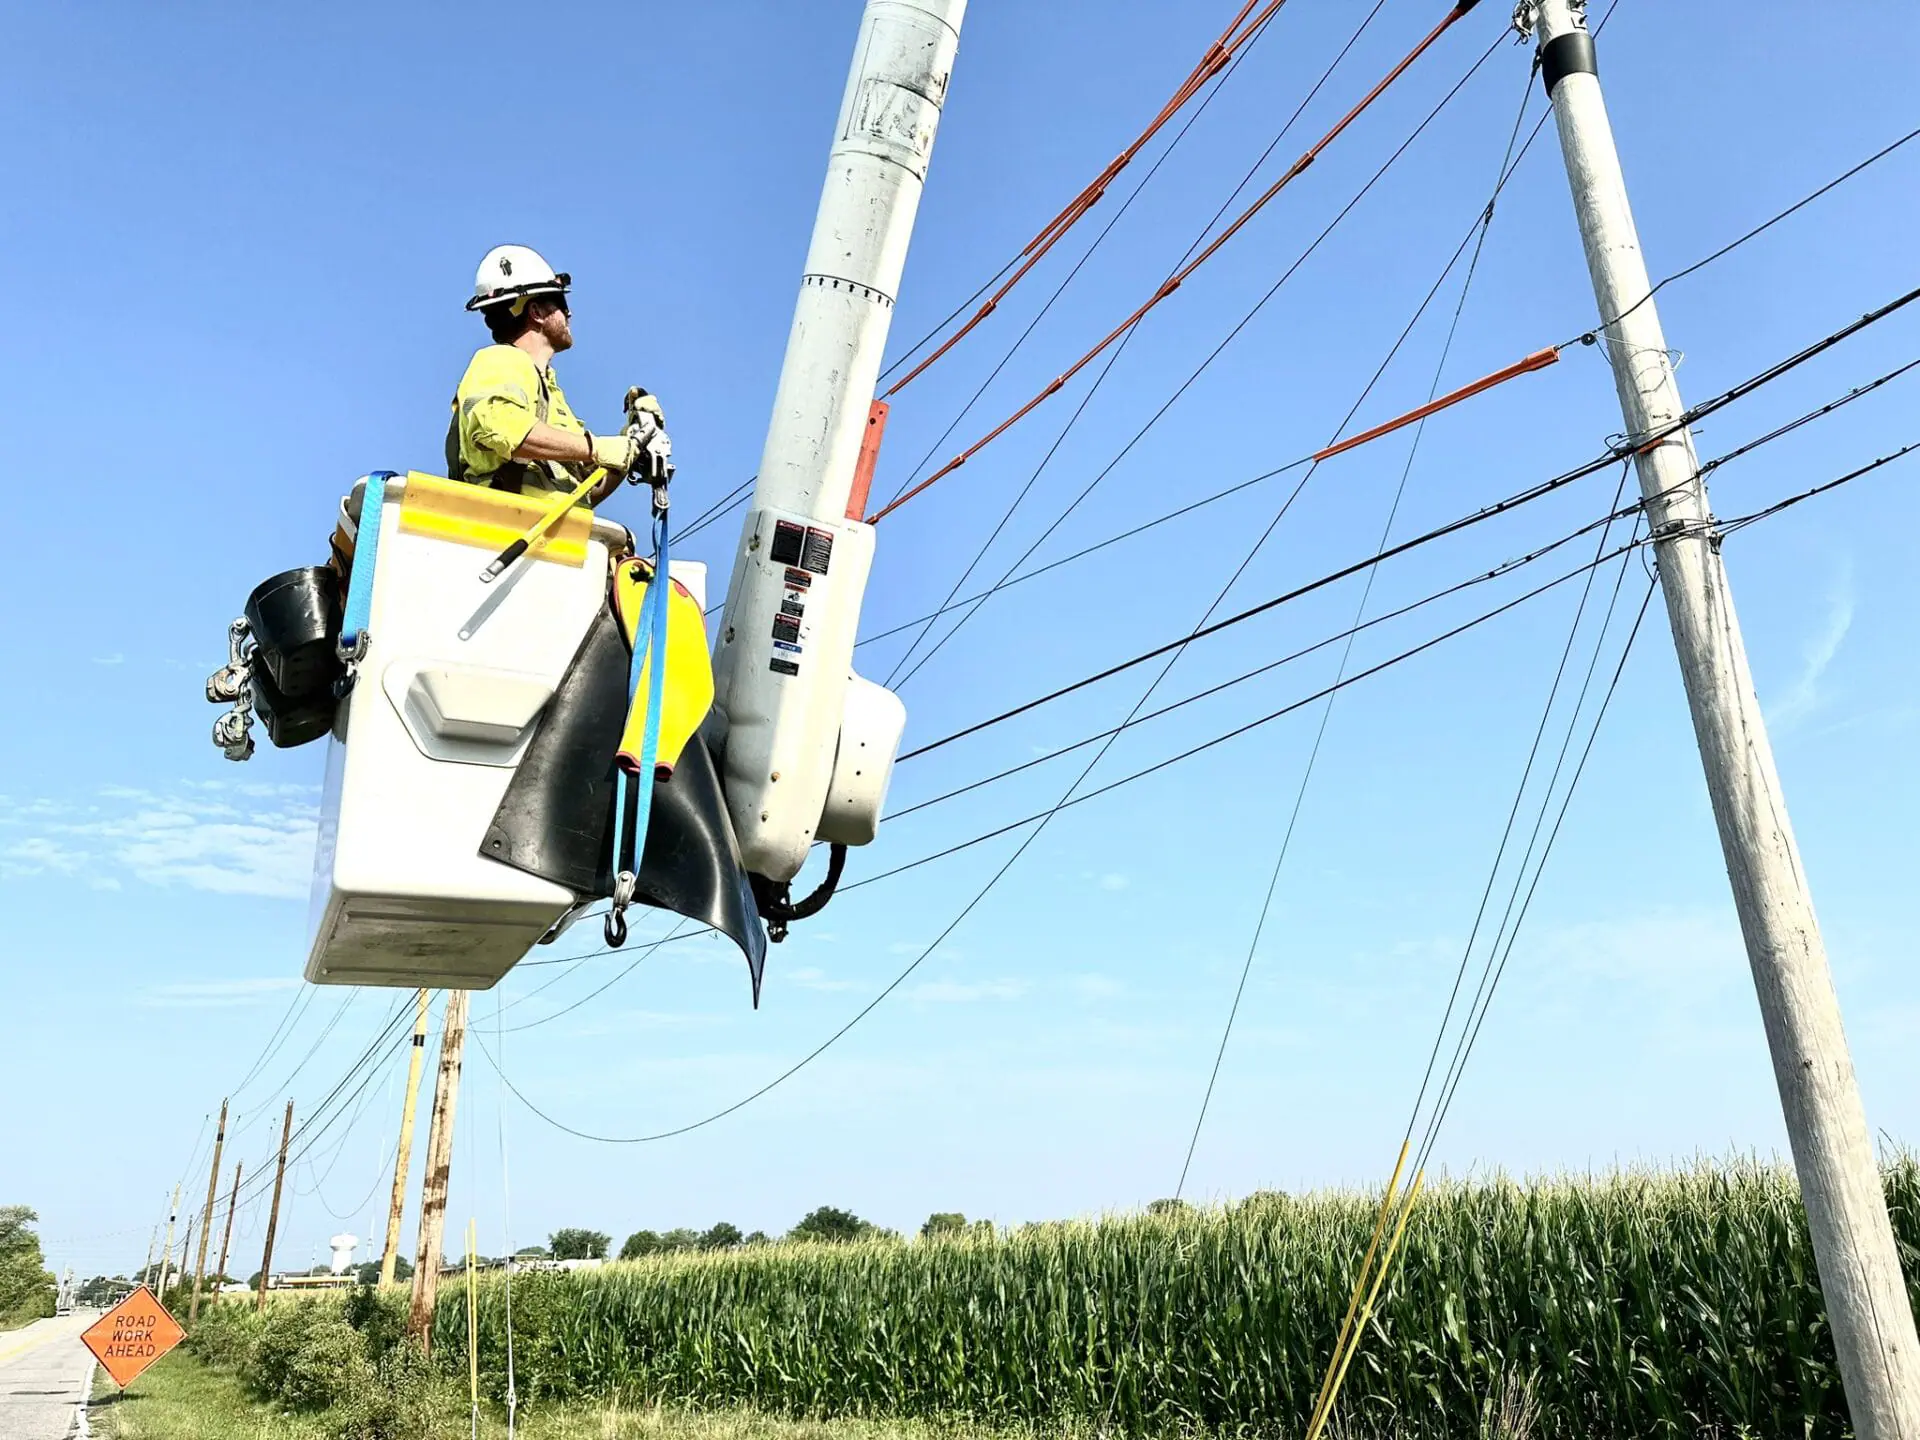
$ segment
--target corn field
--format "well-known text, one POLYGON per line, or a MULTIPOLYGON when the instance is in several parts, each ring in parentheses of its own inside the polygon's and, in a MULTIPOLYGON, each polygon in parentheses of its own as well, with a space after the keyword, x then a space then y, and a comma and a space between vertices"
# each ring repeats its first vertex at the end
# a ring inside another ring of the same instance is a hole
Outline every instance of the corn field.
MULTIPOLYGON (((1310 1408, 1375 1217, 1376 1197, 1342 1193, 1260 1197, 1226 1209, 1027 1226, 1001 1236, 771 1247, 639 1261, 571 1275, 520 1275, 512 1283, 517 1380, 523 1398, 610 1394, 803 1415, 962 1417, 991 1424, 1072 1423, 1158 1434, 1195 1430, 1297 1434, 1310 1408)), ((1791 1174, 1754 1165, 1517 1184, 1502 1180, 1430 1187, 1408 1229, 1402 1260, 1346 1382, 1340 1411, 1347 1433, 1424 1437, 1479 1436, 1504 1386, 1530 1385, 1543 1437, 1840 1436, 1845 1414, 1802 1209, 1791 1174)), ((483 1284, 479 1343, 484 1374, 505 1387, 505 1291, 497 1276, 483 1284)), ((1920 1239, 1920 1169, 1904 1159, 1885 1174, 1896 1230, 1909 1256, 1920 1239)), ((464 1356, 466 1319, 462 1288, 443 1289, 435 1346, 464 1356)))

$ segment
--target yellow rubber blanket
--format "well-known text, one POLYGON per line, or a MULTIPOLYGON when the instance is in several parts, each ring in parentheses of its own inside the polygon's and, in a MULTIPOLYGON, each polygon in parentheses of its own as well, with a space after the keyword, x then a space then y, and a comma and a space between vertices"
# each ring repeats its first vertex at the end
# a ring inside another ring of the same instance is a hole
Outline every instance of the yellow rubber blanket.
MULTIPOLYGON (((694 736, 713 704, 714 684, 703 615, 692 594, 677 582, 673 582, 667 598, 665 666, 656 773, 663 778, 671 774, 689 740, 694 736)), ((652 577, 652 567, 636 557, 623 562, 614 570, 613 593, 617 617, 630 647, 634 643, 642 609, 652 577)), ((639 769, 652 658, 646 657, 621 737, 617 760, 631 772, 639 769)))

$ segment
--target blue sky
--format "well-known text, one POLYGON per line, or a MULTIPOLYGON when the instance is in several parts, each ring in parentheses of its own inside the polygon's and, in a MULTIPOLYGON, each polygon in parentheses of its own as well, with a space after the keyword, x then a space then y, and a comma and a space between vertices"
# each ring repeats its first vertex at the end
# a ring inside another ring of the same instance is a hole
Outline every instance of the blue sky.
MULTIPOLYGON (((0 103, 12 192, 0 233, 16 275, 8 393, 20 508, 1 582, 13 703, 0 710, 0 871, 8 1002, 0 1011, 0 1200, 37 1206, 53 1260, 89 1270, 136 1265, 173 1180, 205 1186, 203 1121, 290 1012, 285 1042, 240 1093, 233 1154, 261 1167, 283 1098, 317 1104, 404 997, 299 989, 319 748, 222 761, 199 690, 251 585, 321 555, 336 495, 367 468, 436 465, 450 390, 480 330, 459 307, 478 255, 505 239, 534 244, 575 276, 576 347, 559 372, 587 422, 609 424, 629 383, 658 391, 674 424, 682 505, 703 508, 755 467, 859 5, 832 5, 548 6, 522 59, 500 47, 527 19, 511 8, 53 7, 9 18, 14 79, 0 103)), ((557 1133, 512 1102, 470 1049, 451 1204, 496 1249, 563 1226, 784 1228, 822 1202, 906 1228, 938 1208, 1012 1221, 1138 1205, 1171 1191, 1320 712, 1315 706, 1062 815, 898 992, 824 1057, 739 1114, 666 1143, 603 1147, 557 1133)), ((1342 694, 1333 711, 1186 1191, 1196 1198, 1379 1179, 1391 1161, 1577 596, 1571 586, 1342 694)), ((1680 689, 1657 604, 1633 655, 1437 1152, 1452 1171, 1577 1169, 1780 1148, 1778 1109, 1680 689)), ((1911 966, 1915 719, 1913 474, 1896 466, 1728 541, 1728 565, 1830 947, 1873 1125, 1896 1143, 1920 1135, 1920 985, 1911 966)), ((628 959, 525 970, 473 1004, 477 1024, 523 1091, 578 1129, 632 1135, 693 1121, 737 1100, 813 1049, 939 935, 1019 843, 1009 835, 843 898, 773 955, 763 1009, 750 1012, 739 960, 710 939, 669 946, 568 1014, 628 959)), ((1486 200, 1527 78, 1527 52, 1505 47, 1039 554, 1058 555, 1323 444, 1486 200)), ((1892 0, 1863 0, 1837 25, 1792 6, 1622 4, 1601 43, 1603 74, 1653 273, 1685 266, 1909 129, 1916 40, 1892 0)), ((1156 110, 1233 9, 1137 0, 1017 6, 974 0, 893 331, 896 353, 971 293, 1156 110)), ((1272 517, 1287 481, 1274 481, 996 598, 902 688, 916 744, 1184 631, 1272 517)), ((997 577, 1209 352, 1500 31, 1506 6, 1484 5, 1141 329, 1021 506, 981 573, 997 577)), ((980 434, 1143 299, 1188 246, 1351 31, 1354 6, 1293 0, 945 447, 980 434)), ((1915 148, 1660 297, 1685 394, 1700 400, 1914 285, 1915 148)), ((1584 349, 1426 427, 1394 527, 1404 537, 1597 454, 1620 421, 1601 355, 1584 349)), ((1550 127, 1503 196, 1444 376, 1456 385, 1592 324, 1592 302, 1550 127)), ((865 629, 876 633, 935 606, 1087 394, 1085 381, 883 527, 865 629)), ((1325 465, 1230 594, 1245 605, 1372 551, 1409 451, 1406 435, 1325 465)), ((381 1205, 405 1059, 397 1053, 293 1174, 281 1259, 300 1262, 381 1205)), ((1004 310, 895 406, 879 487, 902 483, 1165 144, 1160 143, 1004 310)), ((1719 513, 1750 510, 1911 441, 1912 378, 1714 475, 1719 513)), ((1139 670, 900 769, 899 808, 1117 723, 1147 686, 1139 670)), ((1382 569, 1368 604, 1378 614, 1552 539, 1608 508, 1612 474, 1382 569)), ((1920 317, 1901 315, 1708 423, 1699 444, 1713 455, 1914 356, 1920 317)), ((891 824, 850 870, 855 881, 1047 806, 1083 763, 1062 759, 891 824)), ((1091 783, 1127 774, 1326 685, 1339 656, 1326 650, 1123 736, 1091 783)), ((1175 699, 1346 626, 1361 596, 1348 583, 1194 648, 1158 694, 1175 699)), ((1392 0, 1260 175, 1264 185, 1435 21, 1438 4, 1392 0)), ((1458 269, 1355 423, 1381 420, 1425 398, 1458 292, 1458 269)), ((1366 633, 1351 663, 1367 666, 1477 612, 1475 594, 1366 633)), ((243 1207, 236 1265, 253 1269, 264 1215, 243 1207)), ((719 524, 689 548, 723 564, 733 531, 719 524)), ((878 679, 901 653, 897 639, 860 652, 878 679)))

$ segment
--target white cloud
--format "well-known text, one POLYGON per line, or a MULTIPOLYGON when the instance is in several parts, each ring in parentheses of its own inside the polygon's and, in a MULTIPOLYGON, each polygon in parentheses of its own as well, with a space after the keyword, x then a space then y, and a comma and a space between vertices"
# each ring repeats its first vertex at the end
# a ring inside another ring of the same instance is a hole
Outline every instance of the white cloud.
POLYGON ((1820 628, 1802 647, 1802 667, 1794 681, 1779 699, 1767 708, 1770 723, 1785 730, 1795 727, 1819 709, 1824 701, 1821 683, 1850 630, 1855 611, 1852 565, 1843 561, 1828 597, 1827 612, 1820 628))
POLYGON ((1083 999, 1094 1000, 1113 998, 1124 993, 1126 987, 1119 981, 1107 975, 1089 972, 1069 977, 1066 984, 1070 992, 1083 999))
POLYGON ((103 666, 118 666, 125 662, 124 654, 116 652, 108 655, 92 657, 92 663, 103 666))
POLYGON ((166 792, 118 786, 103 787, 89 799, 71 802, 0 798, 0 878, 17 879, 48 875, 84 876, 95 889, 116 889, 129 877, 154 886, 282 898, 305 898, 312 864, 317 808, 313 789, 298 786, 216 781, 178 785, 166 792))
POLYGON ((182 982, 148 987, 140 993, 137 1003, 146 1008, 227 1008, 250 1005, 303 983, 299 977, 274 977, 208 982, 182 982))

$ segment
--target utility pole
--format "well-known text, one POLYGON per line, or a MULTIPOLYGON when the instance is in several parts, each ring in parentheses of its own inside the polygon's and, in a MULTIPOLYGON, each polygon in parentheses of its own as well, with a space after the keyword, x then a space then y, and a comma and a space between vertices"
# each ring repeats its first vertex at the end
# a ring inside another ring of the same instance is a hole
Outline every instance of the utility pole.
POLYGON ((171 1261, 173 1238, 178 1206, 180 1187, 178 1182, 174 1188, 170 1204, 162 1262, 159 1278, 160 1284, 155 1296, 164 1303, 164 1297, 171 1261))
POLYGON ((415 1271, 413 1278, 407 1334, 429 1349, 443 1250, 444 1221, 468 1004, 466 991, 450 991, 444 1008, 442 1034, 424 1172, 415 1271))
POLYGON ((266 1306, 271 1272, 271 1266, 284 1179, 294 1102, 290 1098, 286 1103, 282 1138, 279 1149, 275 1180, 266 1233, 256 1309, 263 1313, 266 1306))
POLYGON ((189 1308, 189 1326, 196 1318, 204 1275, 212 1222, 213 1209, 217 1192, 217 1178, 222 1156, 229 1101, 223 1097, 200 1227, 200 1242, 197 1253, 193 1287, 189 1308))
MULTIPOLYGON (((1767 1036, 1853 1427, 1860 1440, 1920 1437, 1920 1346, 1836 995, 1726 580, 1719 542, 1691 436, 1683 429, 1636 451, 1634 457, 1683 679, 1767 1036)), ((1630 444, 1663 430, 1685 414, 1638 239, 1601 90, 1582 0, 1523 0, 1516 20, 1536 37, 1541 71, 1552 105, 1630 444)))
POLYGON ((391 1194, 380 1273, 380 1285, 394 1284, 401 1232, 412 1141, 428 1023, 429 991, 423 986, 416 995, 416 1013, 391 1194))
POLYGON ((227 1216, 224 1228, 216 1274, 223 1283, 227 1275, 226 1267, 237 1205, 237 1198, 243 1165, 241 1161, 236 1161, 235 1169, 227 1216))
POLYGON ((139 1283, 143 1285, 150 1285, 152 1278, 152 1270, 155 1247, 159 1236, 159 1226, 157 1222, 150 1232, 149 1248, 140 1271, 139 1283))

